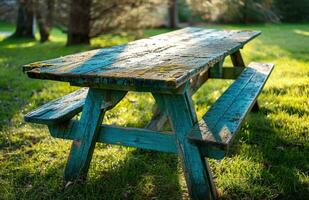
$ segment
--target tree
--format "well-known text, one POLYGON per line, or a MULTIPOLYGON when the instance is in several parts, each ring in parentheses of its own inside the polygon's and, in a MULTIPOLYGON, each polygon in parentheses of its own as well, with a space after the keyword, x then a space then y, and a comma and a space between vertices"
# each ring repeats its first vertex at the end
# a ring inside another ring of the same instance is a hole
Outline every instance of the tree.
POLYGON ((91 12, 90 14, 91 8, 92 0, 71 0, 70 3, 70 12, 69 19, 68 32, 68 36, 67 45, 84 44, 89 44, 90 42, 90 26, 91 12))
POLYGON ((53 23, 53 14, 54 10, 55 0, 50 0, 42 1, 38 0, 40 1, 36 1, 35 6, 35 13, 39 30, 40 36, 40 41, 43 42, 47 41, 49 38, 53 23))
POLYGON ((19 37, 30 38, 34 38, 33 28, 33 24, 34 14, 33 4, 32 0, 19 0, 18 4, 19 4, 17 19, 16 28, 15 32, 13 35, 13 37, 19 37))
POLYGON ((177 28, 178 26, 178 0, 169 0, 168 14, 169 16, 169 27, 173 29, 177 28))
POLYGON ((308 16, 309 10, 309 1, 307 0, 274 0, 274 5, 281 18, 283 22, 309 22, 309 14, 308 16))

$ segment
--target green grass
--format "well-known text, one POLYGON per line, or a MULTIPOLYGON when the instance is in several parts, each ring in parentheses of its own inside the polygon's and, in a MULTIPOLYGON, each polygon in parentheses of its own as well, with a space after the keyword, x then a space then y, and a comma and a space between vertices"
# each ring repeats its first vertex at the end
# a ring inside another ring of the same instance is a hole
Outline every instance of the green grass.
MULTIPOLYGON (((102 144, 97 145, 91 165, 88 179, 83 185, 62 186, 62 177, 71 142, 51 138, 46 127, 23 122, 24 114, 40 105, 75 89, 64 83, 28 79, 22 72, 21 65, 27 63, 61 56, 94 48, 124 43, 135 38, 129 34, 107 35, 92 39, 92 46, 65 47, 65 35, 54 29, 50 42, 42 44, 36 41, 0 38, 0 199, 187 199, 188 195, 179 161, 175 155, 102 144)), ((248 29, 262 30, 263 34, 245 47, 244 52, 245 61, 273 62, 277 65, 259 98, 261 110, 256 114, 250 114, 237 137, 228 156, 220 161, 211 160, 210 164, 213 170, 216 184, 223 199, 309 199, 309 101, 309 24, 300 25, 282 24, 283 25, 219 26, 210 26, 210 28, 248 29)), ((143 127, 151 118, 151 112, 154 101, 150 94, 130 93, 120 104, 105 116, 105 122, 127 126, 143 127)), ((232 81, 209 80, 194 96, 195 105, 199 119, 232 81)), ((145 36, 157 34, 168 31, 163 29, 145 30, 145 36)), ((13 31, 13 27, 8 24, 0 23, 0 31, 13 31)), ((227 58, 227 65, 231 62, 227 58)))

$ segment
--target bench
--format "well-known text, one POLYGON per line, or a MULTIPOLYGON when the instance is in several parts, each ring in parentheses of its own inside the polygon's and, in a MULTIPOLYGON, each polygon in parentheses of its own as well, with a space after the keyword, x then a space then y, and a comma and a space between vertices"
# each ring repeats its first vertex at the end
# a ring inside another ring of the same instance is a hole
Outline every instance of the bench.
POLYGON ((273 68, 273 64, 265 64, 253 62, 247 67, 237 79, 224 93, 211 107, 199 123, 194 126, 191 132, 188 136, 189 139, 203 149, 206 156, 211 158, 222 159, 227 151, 240 127, 246 115, 251 109, 256 101, 257 98, 270 74, 273 68))
POLYGON ((27 122, 42 124, 50 125, 64 122, 65 121, 72 119, 75 115, 82 111, 82 108, 85 102, 85 98, 86 98, 88 92, 88 88, 83 88, 76 91, 65 96, 49 102, 40 107, 25 115, 24 120, 27 122))
POLYGON ((178 154, 182 163, 189 193, 192 199, 217 199, 217 193, 212 178, 212 174, 206 158, 222 159, 226 153, 247 114, 253 107, 257 108, 257 98, 272 70, 274 65, 252 62, 246 67, 240 53, 240 49, 249 41, 261 33, 253 31, 231 31, 211 30, 196 28, 187 28, 132 42, 128 44, 98 50, 94 50, 45 61, 25 65, 23 69, 29 77, 33 78, 63 81, 82 88, 70 94, 47 103, 25 115, 25 121, 47 125, 52 136, 58 138, 73 140, 70 155, 65 170, 64 181, 73 181, 86 178, 95 144, 97 142, 134 147, 151 150, 178 154), (119 103, 129 91, 151 92, 156 101, 157 109, 156 114, 150 125, 144 128, 119 127, 102 123, 105 112, 119 103), (236 80, 211 107, 199 123, 197 120, 191 96, 210 78, 229 79, 236 80), (159 130, 168 118, 174 132, 163 132, 159 130), (233 67, 222 67, 226 56, 231 56, 233 67), (81 118, 74 117, 81 112, 81 118))

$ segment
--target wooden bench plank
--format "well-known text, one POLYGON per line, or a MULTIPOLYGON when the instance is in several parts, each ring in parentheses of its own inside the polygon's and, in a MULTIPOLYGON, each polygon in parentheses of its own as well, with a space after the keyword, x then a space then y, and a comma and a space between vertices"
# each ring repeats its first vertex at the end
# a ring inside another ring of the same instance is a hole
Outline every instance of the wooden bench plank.
POLYGON ((218 152, 227 150, 240 126, 249 110, 251 109, 263 87, 273 68, 273 64, 250 63, 248 67, 243 72, 239 77, 224 93, 214 104, 205 115, 201 121, 196 125, 194 127, 188 138, 199 145, 205 147, 208 152, 208 157, 222 158, 222 154, 218 154, 218 152), (202 133, 202 139, 199 138, 202 133), (215 153, 211 153, 212 149, 215 153))
POLYGON ((72 118, 82 110, 88 90, 88 88, 83 88, 76 91, 65 96, 49 102, 27 114, 24 118, 26 122, 30 122, 42 124, 54 124, 63 122, 72 118))
POLYGON ((260 34, 260 32, 250 31, 245 31, 207 30, 199 28, 187 28, 145 39, 132 42, 125 45, 121 45, 108 48, 100 49, 40 62, 25 65, 23 69, 27 72, 28 76, 34 78, 56 80, 70 82, 74 85, 86 85, 90 86, 95 85, 115 85, 121 87, 126 86, 130 86, 138 88, 148 87, 165 88, 175 89, 200 72, 206 70, 225 57, 241 48, 250 40, 260 34))

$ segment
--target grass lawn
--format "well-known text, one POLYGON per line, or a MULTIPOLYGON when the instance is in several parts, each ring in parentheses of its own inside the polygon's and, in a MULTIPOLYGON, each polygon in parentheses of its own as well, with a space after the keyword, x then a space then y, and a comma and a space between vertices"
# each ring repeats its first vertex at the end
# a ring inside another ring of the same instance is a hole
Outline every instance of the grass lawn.
MULTIPOLYGON (((97 144, 91 165, 88 178, 85 183, 64 187, 62 183, 64 170, 71 142, 52 138, 45 126, 31 124, 23 122, 23 115, 42 104, 76 89, 65 83, 29 79, 22 73, 21 65, 36 61, 57 57, 94 48, 126 43, 134 38, 129 34, 107 35, 92 39, 92 46, 65 47, 66 35, 54 29, 50 41, 41 45, 38 41, 9 39, 0 36, 0 199, 188 199, 188 195, 179 161, 176 155, 101 144, 97 144)), ((255 61, 276 63, 276 67, 258 100, 261 108, 259 113, 249 115, 228 156, 220 161, 210 160, 217 187, 223 199, 309 199, 309 24, 296 25, 283 24, 281 25, 258 25, 242 26, 238 25, 210 26, 212 28, 245 29, 261 30, 264 34, 248 44, 243 51, 246 62, 255 61)), ((126 126, 143 127, 151 118, 151 112, 154 101, 150 94, 131 93, 115 108, 106 114, 104 122, 126 126)), ((200 119, 210 106, 232 82, 227 80, 209 80, 194 96, 195 108, 200 119)), ((145 30, 145 37, 168 31, 163 29, 145 30)), ((13 31, 14 27, 8 24, 0 23, 0 31, 13 31)), ((231 63, 227 58, 227 66, 231 63)))

